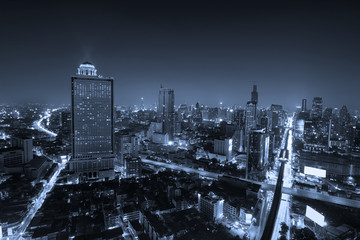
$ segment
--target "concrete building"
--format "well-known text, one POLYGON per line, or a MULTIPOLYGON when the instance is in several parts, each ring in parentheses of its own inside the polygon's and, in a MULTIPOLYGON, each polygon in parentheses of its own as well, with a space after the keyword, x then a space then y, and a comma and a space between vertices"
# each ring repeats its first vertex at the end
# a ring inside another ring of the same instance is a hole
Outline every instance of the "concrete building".
POLYGON ((252 130, 249 135, 247 156, 248 154, 247 162, 246 175, 247 179, 251 173, 254 172, 258 172, 258 173, 266 171, 264 171, 269 162, 269 134, 265 132, 264 128, 259 130, 252 130))
POLYGON ((129 157, 125 157, 125 162, 126 176, 127 178, 136 177, 141 177, 141 170, 142 172, 141 163, 141 158, 139 157, 133 157, 127 156, 129 157))
POLYGON ((311 119, 314 120, 318 120, 322 118, 323 102, 323 101, 321 97, 314 97, 312 104, 311 115, 311 119))
POLYGON ((175 118, 174 97, 174 91, 173 89, 169 89, 163 88, 161 87, 159 91, 158 102, 158 106, 157 110, 158 116, 158 122, 162 122, 162 133, 164 134, 168 134, 171 141, 174 140, 175 126, 175 118))
POLYGON ((45 174, 45 171, 49 168, 50 164, 50 162, 44 157, 37 157, 33 159, 24 166, 24 172, 26 177, 30 179, 35 179, 40 180, 40 177, 45 174))
POLYGON ((33 158, 33 154, 32 150, 33 146, 33 140, 31 136, 17 136, 12 139, 12 146, 22 148, 24 152, 23 159, 23 163, 26 163, 32 160, 33 158))
POLYGON ((227 138, 223 139, 215 139, 214 142, 214 153, 217 154, 226 156, 226 160, 231 160, 232 156, 232 145, 233 141, 232 138, 227 138))
POLYGON ((204 214, 204 215, 213 220, 221 219, 223 216, 223 214, 224 200, 216 195, 211 193, 205 196, 201 196, 201 194, 198 195, 198 204, 200 213, 204 214))
POLYGON ((72 157, 70 161, 70 171, 77 173, 84 179, 95 179, 112 178, 114 175, 114 108, 113 85, 113 78, 106 78, 98 75, 95 66, 88 62, 85 62, 80 65, 76 76, 71 77, 71 84, 72 92, 71 96, 72 116, 71 138, 72 144, 72 157))
POLYGON ((23 168, 22 167, 24 155, 24 150, 18 147, 11 147, 9 148, 4 148, 0 149, 0 172, 10 173, 13 172, 17 172, 21 173, 23 168))
POLYGON ((124 161, 125 157, 136 157, 138 156, 140 141, 139 136, 138 138, 135 134, 125 133, 116 133, 115 136, 115 150, 117 157, 117 162, 120 166, 124 166, 124 161))
POLYGON ((302 99, 302 103, 301 110, 302 112, 306 112, 307 110, 307 99, 302 99))

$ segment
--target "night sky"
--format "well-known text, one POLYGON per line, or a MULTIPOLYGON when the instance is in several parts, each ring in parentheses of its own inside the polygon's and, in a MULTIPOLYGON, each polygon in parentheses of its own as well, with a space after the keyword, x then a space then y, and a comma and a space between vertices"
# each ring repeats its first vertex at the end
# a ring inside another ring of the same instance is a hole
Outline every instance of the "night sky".
POLYGON ((0 80, 0 103, 10 103, 22 101, 37 101, 57 104, 70 102, 70 79, 81 62, 90 61, 96 66, 100 75, 115 77, 115 103, 123 105, 140 104, 140 98, 144 97, 145 104, 155 103, 160 85, 175 89, 175 103, 193 104, 197 102, 218 107, 220 100, 227 106, 237 104, 244 106, 249 99, 253 83, 258 85, 260 107, 266 107, 273 103, 282 104, 292 110, 306 97, 310 102, 314 96, 323 96, 324 106, 341 107, 344 103, 351 109, 360 109, 360 4, 355 2, 336 1, 288 1, 284 2, 260 1, 213 2, 205 1, 119 1, 113 2, 107 1, 67 3, 63 1, 3 1, 0 10, 0 80))

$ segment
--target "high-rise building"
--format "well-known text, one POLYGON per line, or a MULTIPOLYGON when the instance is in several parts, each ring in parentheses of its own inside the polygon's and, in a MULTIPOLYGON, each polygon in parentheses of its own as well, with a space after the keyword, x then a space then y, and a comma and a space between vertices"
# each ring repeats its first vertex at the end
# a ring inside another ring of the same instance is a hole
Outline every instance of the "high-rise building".
POLYGON ((126 176, 127 178, 136 177, 141 177, 141 170, 142 172, 141 163, 141 158, 139 157, 134 157, 128 156, 126 157, 125 158, 125 162, 126 176))
POLYGON ((311 115, 311 119, 316 120, 318 120, 322 118, 323 101, 321 97, 314 97, 312 105, 311 115))
POLYGON ((33 159, 33 150, 32 152, 33 144, 33 140, 31 136, 21 135, 17 135, 19 136, 15 136, 12 140, 12 146, 22 148, 24 152, 23 157, 23 162, 21 163, 27 163, 33 159))
POLYGON ((113 78, 107 78, 97 75, 97 71, 93 64, 85 62, 80 65, 76 76, 71 77, 71 84, 72 90, 71 99, 72 113, 71 111, 72 121, 71 133, 72 149, 72 158, 70 162, 70 171, 77 173, 84 179, 99 179, 112 178, 114 174, 114 108, 113 85, 113 78))
POLYGON ((253 91, 251 93, 251 102, 255 104, 256 106, 258 102, 258 98, 257 85, 253 85, 253 91))
MULTIPOLYGON (((255 105, 252 101, 248 101, 246 105, 245 114, 245 136, 247 137, 250 132, 251 129, 256 128, 256 103, 255 105)), ((246 143, 245 146, 247 145, 246 143)))
POLYGON ((340 110, 339 113, 339 121, 341 125, 345 125, 350 121, 351 117, 348 111, 346 106, 344 105, 343 105, 340 110))
POLYGON ((270 134, 266 133, 265 129, 260 129, 258 130, 251 130, 249 137, 247 152, 248 157, 247 160, 246 176, 247 178, 254 173, 259 173, 257 174, 258 176, 265 172, 265 169, 269 162, 269 135, 270 134))
POLYGON ((301 110, 302 112, 306 112, 307 108, 306 110, 307 104, 307 99, 302 99, 302 105, 301 110))
POLYGON ((172 89, 168 89, 161 87, 159 91, 158 107, 157 109, 158 115, 158 119, 162 124, 162 133, 164 134, 168 134, 169 138, 170 141, 174 140, 175 126, 175 118, 174 97, 174 90, 172 89))
POLYGON ((118 162, 117 164, 121 166, 124 166, 124 161, 125 157, 137 157, 138 155, 140 141, 138 137, 134 134, 126 133, 116 133, 115 136, 115 150, 117 157, 118 162))
POLYGON ((332 115, 333 109, 329 107, 325 108, 323 115, 323 120, 327 122, 328 122, 332 119, 332 115))
POLYGON ((214 142, 214 153, 226 156, 226 160, 228 161, 231 160, 232 156, 232 150, 233 146, 232 145, 233 141, 232 138, 227 138, 223 139, 215 139, 214 142))

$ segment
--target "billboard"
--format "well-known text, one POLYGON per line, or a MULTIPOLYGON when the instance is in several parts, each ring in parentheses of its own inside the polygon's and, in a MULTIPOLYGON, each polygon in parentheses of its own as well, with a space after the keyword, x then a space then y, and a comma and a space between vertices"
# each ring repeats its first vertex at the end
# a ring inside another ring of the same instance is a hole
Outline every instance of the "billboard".
POLYGON ((246 222, 245 220, 246 224, 251 224, 252 218, 252 214, 245 214, 246 222))
POLYGON ((315 176, 319 177, 326 178, 326 170, 305 166, 304 169, 304 174, 312 175, 315 176))
POLYGON ((307 217, 322 227, 326 225, 324 216, 320 213, 316 211, 316 210, 307 205, 306 208, 306 217, 307 217))

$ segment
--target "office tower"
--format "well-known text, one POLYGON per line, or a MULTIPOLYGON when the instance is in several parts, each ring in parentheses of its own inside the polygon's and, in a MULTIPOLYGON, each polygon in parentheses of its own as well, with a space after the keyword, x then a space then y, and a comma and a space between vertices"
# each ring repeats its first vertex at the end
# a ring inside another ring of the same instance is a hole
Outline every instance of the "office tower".
POLYGON ((251 93, 251 102, 255 104, 256 106, 258 102, 258 98, 257 85, 253 85, 253 91, 251 93))
POLYGON ((214 153, 226 156, 226 160, 228 161, 231 160, 232 156, 233 142, 232 138, 226 138, 224 139, 215 139, 214 142, 214 153))
POLYGON ((245 151, 247 151, 249 134, 251 130, 252 129, 256 128, 256 106, 253 102, 249 101, 248 101, 246 106, 245 113, 245 127, 244 131, 245 135, 245 139, 244 146, 246 147, 245 151))
POLYGON ((249 137, 247 152, 248 157, 247 160, 246 176, 248 179, 251 175, 255 174, 258 176, 263 174, 269 161, 269 134, 265 132, 265 129, 258 130, 251 130, 249 137))
POLYGON ((332 113, 333 109, 328 107, 326 108, 325 109, 323 115, 323 120, 327 122, 331 120, 332 116, 332 113))
POLYGON ((323 101, 321 97, 314 97, 312 105, 311 115, 311 119, 316 120, 317 120, 321 119, 322 115, 323 101))
POLYGON ((15 136, 12 140, 12 146, 14 147, 18 147, 22 149, 24 153, 23 154, 23 162, 21 163, 27 163, 33 159, 33 150, 32 152, 33 144, 33 140, 31 136, 21 135, 17 135, 19 136, 15 136))
POLYGON ((271 124, 272 129, 277 128, 284 125, 285 119, 285 117, 282 105, 272 104, 270 108, 271 112, 271 124))
POLYGON ((9 148, 1 148, 0 151, 0 172, 6 172, 5 168, 12 168, 16 167, 20 169, 19 173, 20 172, 22 172, 22 167, 24 159, 24 152, 21 148, 17 147, 11 147, 9 148))
POLYGON ((124 158, 125 162, 126 177, 128 178, 135 177, 141 177, 141 173, 142 169, 141 164, 141 158, 139 157, 134 157, 128 156, 124 158))
POLYGON ((344 105, 343 105, 339 112, 339 121, 341 125, 345 125, 350 121, 351 117, 348 111, 346 106, 344 105))
POLYGON ((124 166, 124 159, 127 157, 138 157, 138 154, 140 142, 139 138, 134 134, 126 133, 120 133, 120 132, 115 134, 115 151, 117 156, 118 164, 118 165, 123 166, 124 166))
POLYGON ((248 135, 251 129, 256 128, 256 104, 250 101, 248 101, 246 105, 245 114, 245 136, 249 136, 248 135))
POLYGON ((72 158, 70 162, 70 171, 78 173, 81 178, 85 180, 96 179, 112 178, 114 173, 114 117, 113 78, 107 78, 97 75, 97 71, 94 66, 88 62, 84 62, 78 69, 77 75, 72 77, 71 85, 72 89, 71 100, 72 110, 71 114, 72 118, 71 136, 72 146, 72 158))
POLYGON ((263 116, 262 118, 261 116, 260 123, 260 127, 261 129, 265 129, 266 132, 270 131, 270 121, 268 116, 263 116))
POLYGON ((328 131, 328 151, 331 147, 331 131, 332 121, 330 118, 329 122, 328 131))
POLYGON ((174 90, 172 89, 168 89, 161 87, 159 91, 158 108, 157 107, 158 117, 158 121, 162 123, 162 133, 164 134, 168 134, 169 138, 170 141, 174 140, 175 124, 175 119, 174 98, 174 90))
POLYGON ((306 99, 302 99, 302 105, 301 110, 302 112, 306 112, 307 99, 306 101, 306 99))

